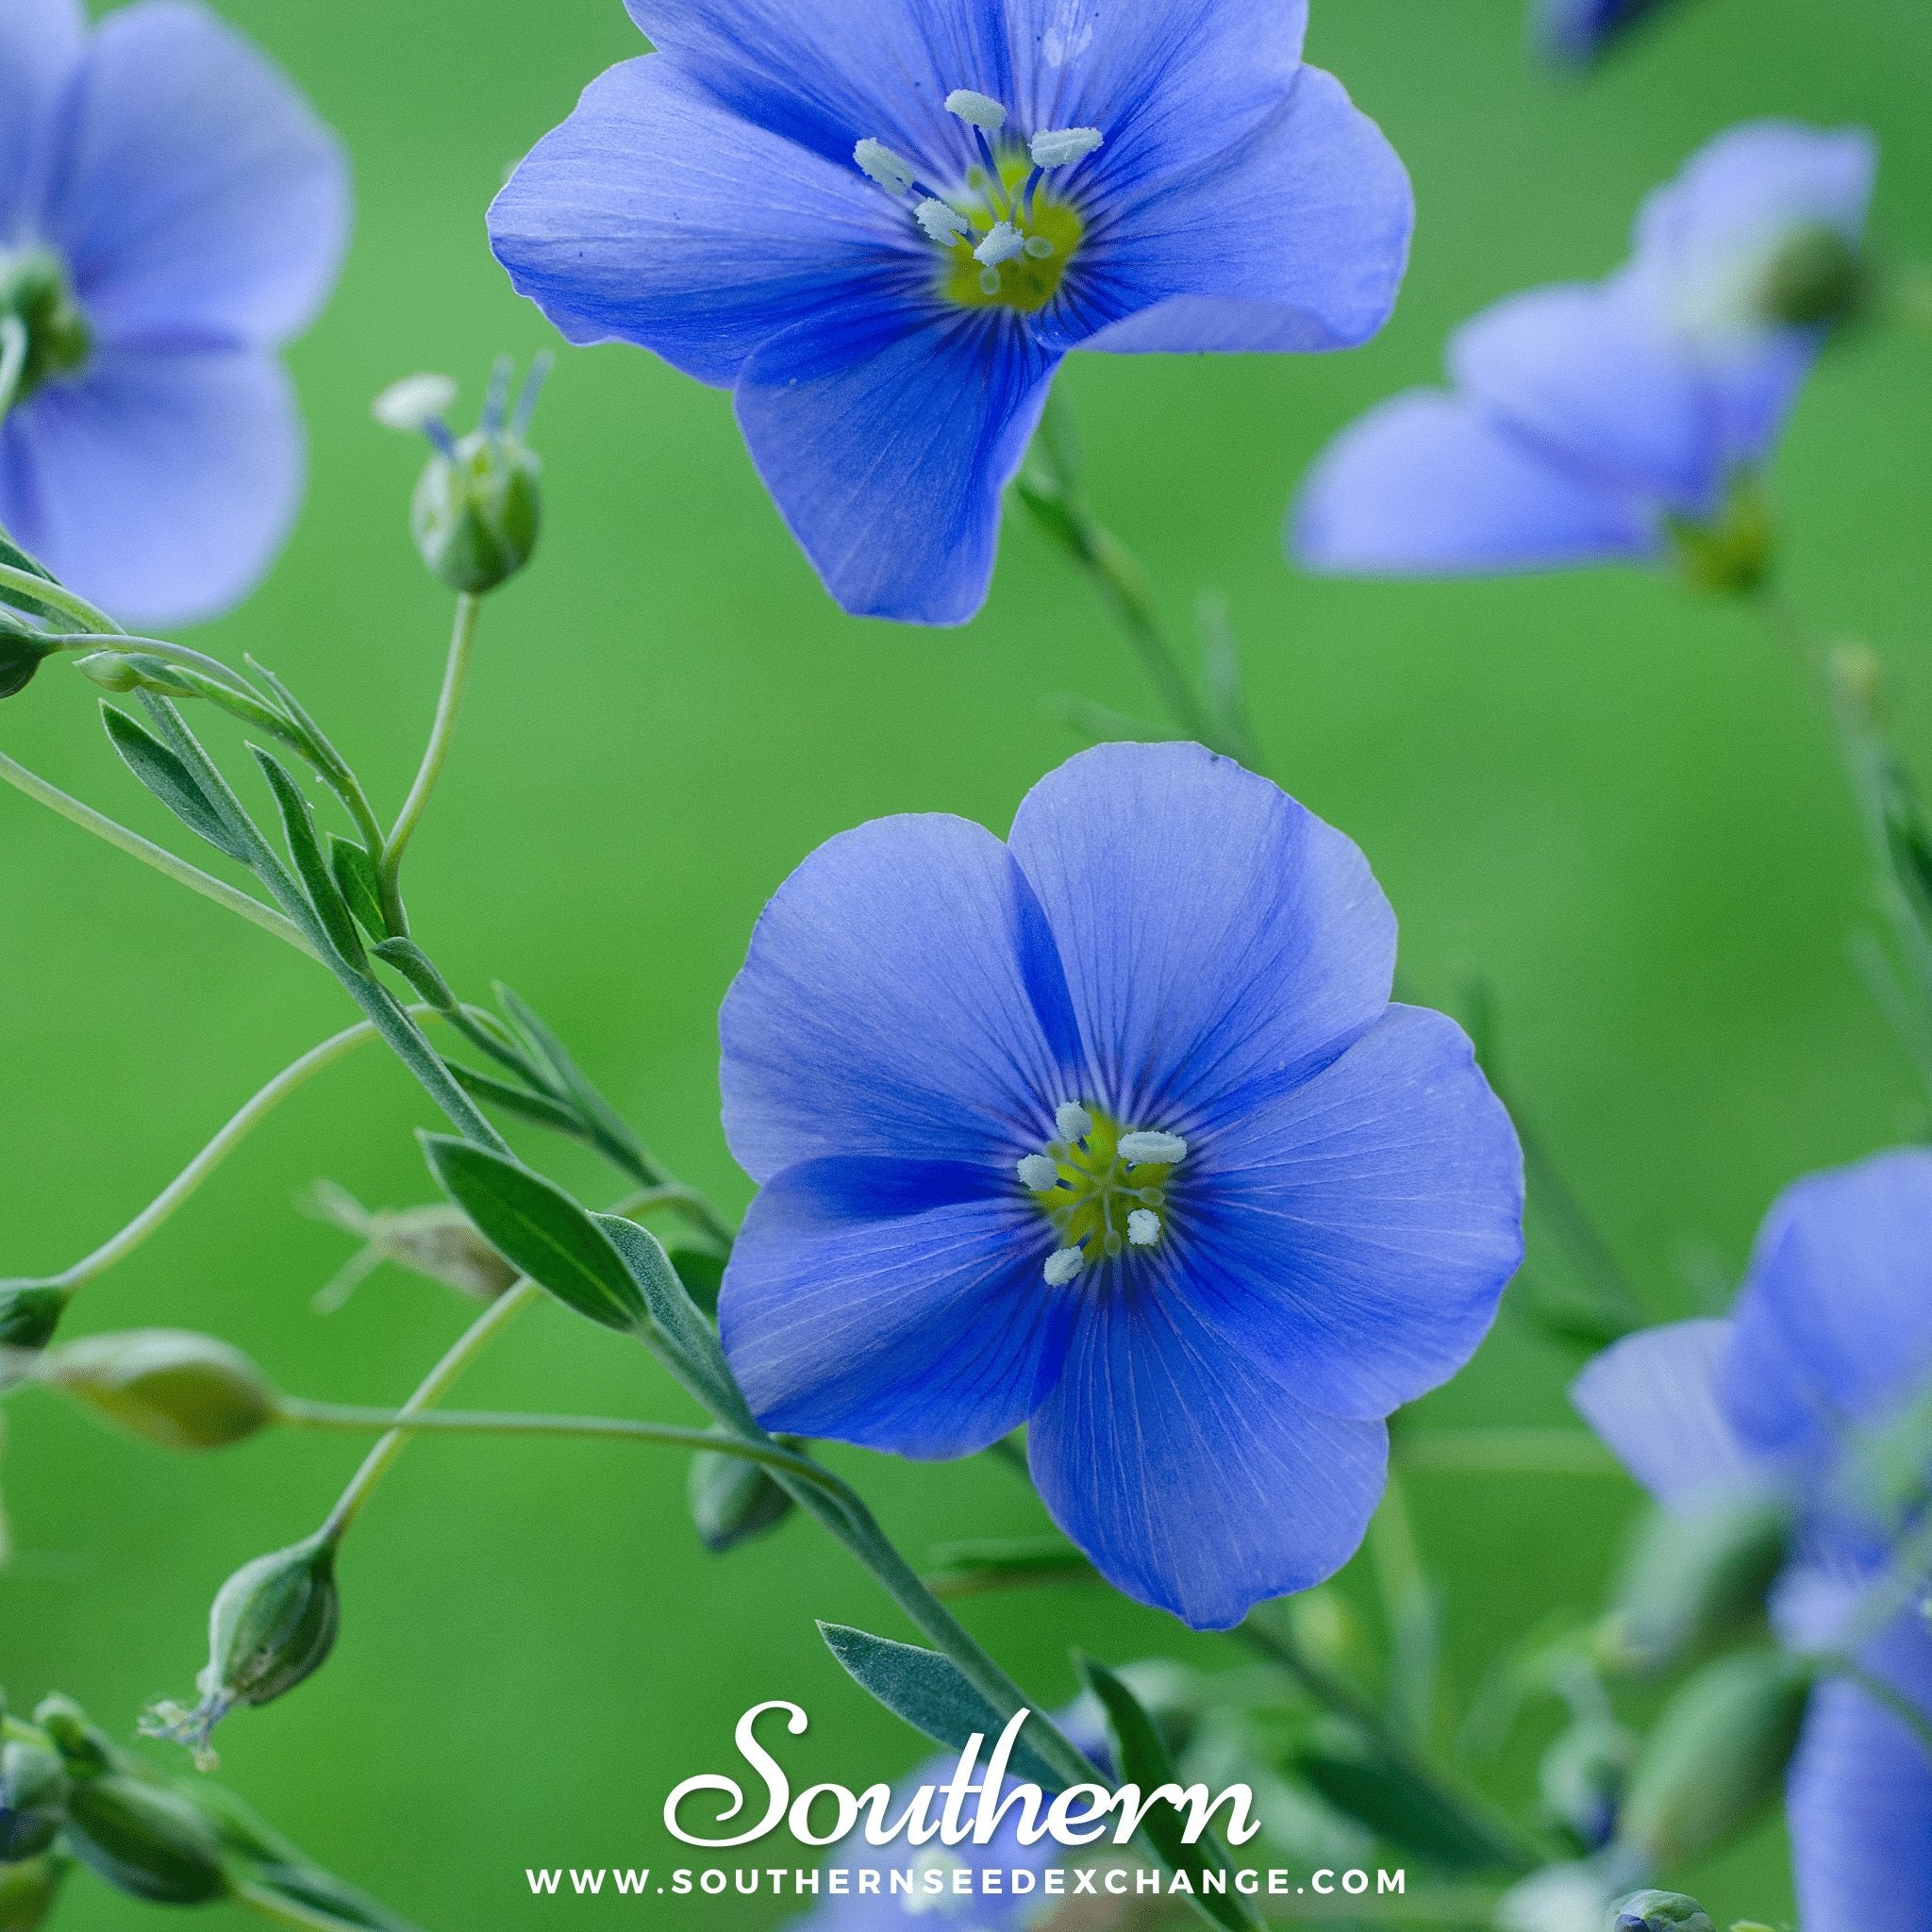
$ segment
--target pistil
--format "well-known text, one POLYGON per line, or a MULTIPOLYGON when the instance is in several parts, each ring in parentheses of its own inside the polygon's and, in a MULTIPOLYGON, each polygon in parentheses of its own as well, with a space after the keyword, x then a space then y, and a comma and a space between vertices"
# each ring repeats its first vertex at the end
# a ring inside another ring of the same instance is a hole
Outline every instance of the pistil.
POLYGON ((1089 1267, 1129 1252, 1156 1250, 1166 1235, 1167 1184, 1189 1152, 1186 1139, 1171 1132, 1146 1128, 1124 1130, 1102 1110, 1070 1101, 1058 1108, 1055 1125, 1059 1138, 1016 1163, 1018 1178, 1055 1227, 1061 1240, 1044 1265, 1046 1282, 1056 1288, 1069 1285, 1089 1267))

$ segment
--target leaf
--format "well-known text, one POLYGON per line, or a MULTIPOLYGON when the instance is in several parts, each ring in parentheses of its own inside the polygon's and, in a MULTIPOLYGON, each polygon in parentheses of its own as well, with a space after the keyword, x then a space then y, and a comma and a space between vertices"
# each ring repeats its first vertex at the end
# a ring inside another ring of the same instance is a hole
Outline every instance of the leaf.
MULTIPOLYGON (((1185 1821, 1179 1807, 1164 1802, 1148 1809, 1141 1834, 1170 1871, 1187 1874, 1194 1886, 1196 1910, 1232 1932, 1255 1932, 1265 1924, 1238 1893, 1208 1891, 1200 1880, 1207 1872, 1231 1875, 1235 1867, 1211 1827, 1192 1845, 1184 1840, 1185 1821)), ((1107 1711, 1123 1784, 1138 1785, 1143 1796, 1162 1786, 1178 1786, 1178 1775, 1154 1724, 1131 1690, 1115 1674, 1091 1658, 1077 1659, 1083 1676, 1107 1711)))
POLYGON ((714 1327, 693 1302, 660 1243, 646 1230, 617 1216, 596 1216, 597 1225, 622 1257, 662 1341, 684 1372, 693 1393, 724 1424, 757 1440, 766 1440, 730 1369, 714 1327))
POLYGON ((0 561, 14 569, 25 572, 51 584, 57 584, 58 580, 50 570, 27 552, 17 545, 4 528, 0 528, 0 561))
POLYGON ((419 945, 408 938, 382 938, 374 949, 375 956, 403 975, 426 1002, 444 1014, 454 1013, 458 1006, 456 996, 434 964, 419 945))
POLYGON ((566 1106, 544 1095, 508 1083, 445 1058, 443 1064, 464 1091, 474 1099, 545 1127, 581 1138, 582 1124, 566 1106))
POLYGON ((423 1144, 433 1174, 487 1241, 525 1275, 577 1314, 617 1332, 641 1335, 649 1326, 649 1313, 629 1270, 595 1219, 560 1190, 513 1160, 455 1138, 425 1134, 423 1144))
POLYGON ((329 843, 330 869, 337 887, 349 909, 372 941, 386 941, 388 925, 381 910, 379 879, 374 860, 362 845, 332 832, 329 843))
POLYGON ((367 960, 356 923, 323 854, 310 808, 292 776, 274 755, 258 746, 249 747, 267 780, 282 820, 290 854, 311 904, 339 956, 352 966, 363 967, 367 960))
MULTIPOLYGON (((70 630, 74 624, 73 612, 18 589, 9 588, 0 592, 0 601, 30 615, 52 621, 60 630, 70 630)), ((58 587, 58 580, 48 569, 18 545, 0 527, 0 562, 58 587)))
MULTIPOLYGON (((970 1684, 951 1660, 937 1652, 875 1637, 853 1627, 821 1622, 819 1629, 836 1659, 859 1687, 889 1710, 934 1740, 954 1750, 963 1750, 975 1733, 981 1736, 990 1749, 1008 1722, 970 1684)), ((1014 1774, 1052 1793, 1064 1789, 1067 1781, 1033 1750, 1023 1728, 1008 1763, 1014 1774)))
POLYGON ((1360 1752, 1311 1751, 1298 1756, 1294 1769, 1326 1802, 1363 1824, 1383 1839, 1450 1871, 1515 1869, 1521 1862, 1514 1848, 1501 1843, 1474 1818, 1443 1800, 1438 1790, 1399 1762, 1365 1746, 1360 1752))
POLYGON ((247 866, 252 860, 251 849, 230 827, 222 808, 204 791, 182 759, 132 718, 112 705, 102 705, 105 724, 115 749, 137 778, 188 828, 225 855, 247 866))
POLYGON ((715 1320, 727 1258, 710 1247, 679 1243, 666 1247, 667 1255, 694 1305, 710 1320, 715 1320))
POLYGON ((495 990, 506 1018, 526 1050, 553 1074, 560 1091, 575 1101, 592 1133, 636 1157, 638 1150, 637 1137, 578 1067, 559 1040, 526 1004, 508 987, 498 983, 495 990))

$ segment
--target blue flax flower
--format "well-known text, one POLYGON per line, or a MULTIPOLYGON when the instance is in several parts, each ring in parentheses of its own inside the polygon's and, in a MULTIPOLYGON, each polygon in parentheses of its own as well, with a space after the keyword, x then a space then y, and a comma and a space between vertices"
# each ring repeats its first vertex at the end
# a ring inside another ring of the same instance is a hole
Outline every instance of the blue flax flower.
POLYGON ((258 49, 197 5, 151 0, 116 11, 90 33, 79 0, 0 0, 0 310, 25 323, 26 358, 10 398, 0 398, 0 522, 72 586, 125 621, 155 625, 211 616, 250 590, 281 544, 299 502, 305 463, 300 421, 276 349, 310 320, 334 282, 349 223, 347 170, 338 143, 288 80, 258 49))
POLYGON ((996 550, 1000 491, 1015 473, 1067 351, 1314 351, 1358 344, 1387 319, 1405 264, 1413 209, 1406 173, 1387 142, 1330 75, 1301 63, 1307 0, 629 0, 629 11, 658 51, 608 71, 526 159, 491 210, 491 242, 513 280, 573 341, 641 343, 698 380, 731 391, 755 464, 831 594, 854 613, 935 624, 963 623, 983 602, 996 550))
POLYGON ((1354 1552, 1385 1482, 1388 1414, 1451 1375, 1478 1345, 1520 1257, 1521 1168, 1514 1134, 1453 1022, 1391 1002, 1394 918, 1357 848, 1269 783, 1195 746, 1114 746, 1078 756, 1027 795, 1007 844, 976 824, 941 815, 889 818, 835 839, 803 864, 767 908, 722 1015, 724 1119, 734 1154, 760 1186, 722 1291, 723 1340, 753 1406, 771 1427, 934 1459, 971 1455, 1027 1424, 1032 1474, 1053 1516, 1116 1586, 1200 1627, 1231 1627, 1254 1603, 1325 1578, 1354 1552))
MULTIPOLYGON (((1718 1491, 1755 1488, 1790 1494, 1801 1513, 1796 1554, 1774 1601, 1780 1627, 1801 1648, 1828 1650, 1857 1641, 1861 1665, 1932 1719, 1932 1634, 1915 1608, 1871 1634, 1857 1629, 1898 1529, 1880 1479, 1889 1464, 1914 1480, 1907 1507, 1923 1508, 1927 1391, 1932 1389, 1932 1154, 1913 1149, 1798 1182, 1774 1207, 1760 1235, 1746 1283, 1729 1319, 1686 1322, 1633 1336, 1594 1360, 1573 1391, 1584 1416, 1665 1507, 1689 1511, 1718 1491)), ((1815 1690, 1788 1793, 1801 1919, 1807 1932, 1932 1932, 1932 1762, 1907 1725, 1856 1683, 1834 1677, 1815 1690)))
POLYGON ((1291 540, 1297 558, 1314 571, 1357 575, 1484 574, 1696 556, 1730 534, 1748 548, 1753 535, 1751 478, 1771 457, 1833 318, 1854 289, 1876 158, 1869 136, 1766 122, 1734 127, 1705 149, 1641 210, 1632 261, 1605 282, 1541 289, 1507 299, 1460 328, 1446 355, 1453 390, 1417 389, 1385 402, 1341 435, 1312 466, 1294 513, 1291 540))

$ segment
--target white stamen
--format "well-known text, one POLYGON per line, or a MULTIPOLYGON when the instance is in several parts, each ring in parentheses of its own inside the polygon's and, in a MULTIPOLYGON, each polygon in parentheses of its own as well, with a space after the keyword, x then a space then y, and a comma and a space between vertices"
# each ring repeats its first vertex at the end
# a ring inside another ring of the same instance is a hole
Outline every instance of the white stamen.
POLYGON ((971 225, 967 218, 946 203, 930 198, 921 202, 914 210, 914 218, 930 240, 942 247, 952 247, 958 240, 971 231, 971 225))
POLYGON ((1079 1247, 1069 1247, 1057 1251, 1047 1258, 1044 1269, 1044 1277, 1049 1286, 1057 1288, 1066 1285, 1079 1275, 1085 1266, 1085 1255, 1079 1247))
POLYGON ((877 140, 869 138, 858 142, 854 151, 855 161, 870 178, 894 195, 903 195, 913 187, 916 173, 909 163, 877 140))
POLYGON ((1093 1123, 1091 1115, 1085 1108, 1078 1103, 1070 1101, 1059 1106, 1056 1112, 1056 1126, 1062 1139, 1070 1142, 1077 1142, 1084 1140, 1092 1130, 1093 1123))
POLYGON ((1161 1224, 1158 1215, 1149 1209, 1138 1209, 1129 1213, 1127 1226, 1129 1241, 1136 1246, 1146 1247, 1154 1245, 1160 1237, 1161 1224))
POLYGON ((1025 253, 1025 237, 1009 222, 1000 221, 973 252, 975 258, 991 270, 1025 253))
POLYGON ((1007 110, 999 102, 974 91, 962 89, 950 92, 945 103, 946 110, 968 124, 991 133, 997 133, 1005 126, 1008 117, 1007 110))
POLYGON ((1182 1137, 1157 1131, 1140 1131, 1121 1137, 1118 1150, 1122 1158, 1133 1164, 1174 1164, 1186 1158, 1188 1143, 1182 1137))
POLYGON ((457 382, 445 375, 421 374, 401 379, 381 392, 372 404, 372 413, 377 423, 388 428, 411 433, 422 430, 430 421, 441 417, 454 405, 458 393, 457 382))
POLYGON ((1058 1169, 1054 1161, 1044 1155, 1031 1155, 1021 1159, 1017 1164, 1017 1172, 1022 1184, 1035 1191, 1051 1191, 1059 1185, 1058 1169))
POLYGON ((1104 145, 1105 137, 1098 128, 1079 127, 1070 129, 1040 132, 1033 137, 1030 145, 1031 157, 1036 165, 1045 170, 1053 170, 1077 161, 1104 145))
POLYGON ((1048 238, 1039 235, 1033 235, 1026 238, 1024 246, 1026 255, 1031 258, 1043 260, 1052 257, 1055 252, 1055 245, 1048 238))

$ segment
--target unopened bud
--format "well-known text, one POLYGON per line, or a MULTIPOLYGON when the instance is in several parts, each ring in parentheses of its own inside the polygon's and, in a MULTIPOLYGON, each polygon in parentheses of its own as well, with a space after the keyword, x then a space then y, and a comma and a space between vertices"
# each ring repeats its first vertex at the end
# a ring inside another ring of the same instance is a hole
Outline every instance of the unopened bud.
POLYGON ((1696 1901, 1683 1894, 1652 1890, 1636 1893, 1612 1908, 1609 1932, 1715 1932, 1710 1919, 1696 1901))
POLYGON ((0 1348, 30 1352, 43 1348, 52 1339, 69 1297, 64 1290, 32 1281, 0 1282, 0 1348))
POLYGON ((267 1705, 298 1686, 326 1660, 338 1634, 340 1608, 332 1541, 320 1534, 294 1547, 256 1559, 235 1574, 218 1593, 210 1613, 209 1661, 195 1680, 201 1700, 192 1709, 167 1703, 157 1705, 142 1723, 143 1735, 167 1738, 189 1746, 203 1768, 213 1766, 208 1740, 215 1726, 235 1708, 267 1705))
POLYGON ((774 1480, 768 1470, 745 1458, 711 1452, 701 1452, 691 1459, 688 1490, 691 1513, 702 1541, 713 1555, 723 1555, 769 1532, 789 1517, 794 1507, 791 1497, 774 1480))
POLYGON ((1762 318, 1770 323, 1801 327, 1834 326, 1855 319, 1866 308, 1871 291, 1867 266, 1855 243, 1837 228, 1823 223, 1802 228, 1790 234, 1769 260, 1757 291, 1757 306, 1762 318))
POLYGON ((123 1891, 157 1904, 192 1906, 211 1903, 229 1892, 220 1843, 211 1826, 190 1802, 167 1788, 117 1773, 76 1783, 70 1800, 66 1841, 75 1856, 97 1875, 123 1891))
POLYGON ((1580 1718, 1560 1734, 1545 1753, 1540 1764, 1540 1787, 1545 1807, 1575 1838, 1585 1851, 1595 1851, 1612 1838, 1625 1784, 1637 1757, 1638 1740, 1625 1726, 1604 1715, 1580 1718))
POLYGON ((180 1331, 144 1330, 92 1337, 58 1347, 42 1357, 37 1378, 62 1390, 97 1414, 162 1447, 186 1451, 225 1448, 256 1433, 275 1418, 275 1395, 254 1364, 237 1350, 216 1339, 180 1331))
POLYGON ((9 613, 0 610, 0 700, 14 696, 25 689, 53 649, 38 633, 9 613))
POLYGON ((34 1712, 34 1723, 51 1740, 73 1778, 81 1779, 104 1774, 116 1769, 121 1761, 110 1740, 71 1699, 55 1694, 43 1700, 34 1712))
POLYGON ((1719 1848, 1749 1826, 1777 1798, 1799 1735, 1811 1679, 1803 1666, 1774 1649, 1735 1654, 1707 1667, 1678 1690, 1646 1741, 1626 1797, 1621 1823, 1621 1837, 1663 1869, 1690 1862, 1719 1848))
POLYGON ((51 1914, 59 1886, 59 1869, 50 1857, 42 1857, 19 1864, 0 1865, 0 1932, 39 1932, 51 1914))
POLYGON ((51 1845, 61 1828, 70 1784, 64 1761, 51 1746, 16 1738, 0 1746, 0 1867, 35 1857, 51 1845))
POLYGON ((1642 1671, 1661 1671, 1687 1660, 1761 1618, 1768 1591, 1782 1566, 1792 1527, 1788 1507, 1781 1500, 1750 1494, 1719 1497, 1684 1514, 1657 1510, 1646 1520, 1619 1585, 1614 1603, 1614 1641, 1627 1663, 1642 1671))

